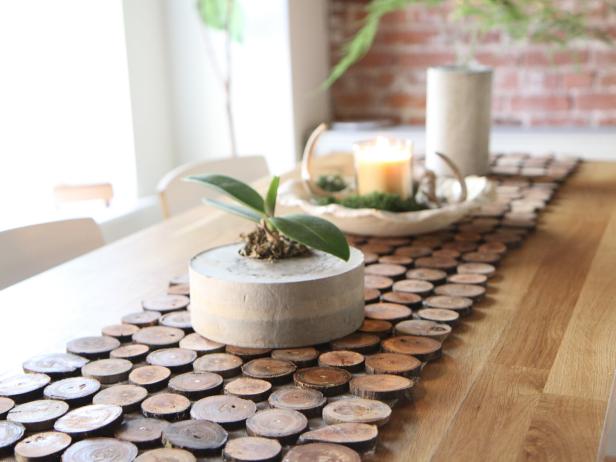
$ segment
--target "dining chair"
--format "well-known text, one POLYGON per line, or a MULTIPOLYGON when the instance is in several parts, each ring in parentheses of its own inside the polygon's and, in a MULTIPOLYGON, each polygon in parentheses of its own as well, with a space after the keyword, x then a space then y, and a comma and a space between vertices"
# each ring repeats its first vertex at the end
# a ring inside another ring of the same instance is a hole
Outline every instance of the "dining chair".
POLYGON ((168 218, 200 204, 203 197, 207 197, 213 195, 197 184, 184 181, 185 176, 214 173, 230 176, 246 182, 251 182, 268 175, 269 171, 266 160, 263 156, 244 156, 242 157, 193 162, 179 166, 167 173, 158 183, 158 191, 163 217, 168 218))
POLYGON ((8 230, 0 232, 0 290, 8 286, 95 249, 104 245, 104 241, 98 224, 92 218, 78 218, 37 224, 8 230))

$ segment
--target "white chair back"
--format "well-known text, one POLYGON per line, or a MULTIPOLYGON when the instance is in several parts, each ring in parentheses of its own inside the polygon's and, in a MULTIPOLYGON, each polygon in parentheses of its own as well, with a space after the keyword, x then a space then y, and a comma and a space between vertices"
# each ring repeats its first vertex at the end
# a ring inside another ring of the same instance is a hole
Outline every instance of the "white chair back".
POLYGON ((168 218, 198 205, 204 197, 214 197, 215 195, 208 191, 202 186, 198 184, 184 181, 183 178, 192 175, 216 173, 233 177, 245 182, 251 182, 269 175, 269 170, 264 156, 245 156, 243 157, 202 161, 187 164, 177 167, 165 175, 158 183, 158 190, 163 216, 168 218))
POLYGON ((0 233, 0 289, 1 289, 104 245, 100 229, 96 222, 90 218, 79 218, 38 224, 4 231, 0 233))

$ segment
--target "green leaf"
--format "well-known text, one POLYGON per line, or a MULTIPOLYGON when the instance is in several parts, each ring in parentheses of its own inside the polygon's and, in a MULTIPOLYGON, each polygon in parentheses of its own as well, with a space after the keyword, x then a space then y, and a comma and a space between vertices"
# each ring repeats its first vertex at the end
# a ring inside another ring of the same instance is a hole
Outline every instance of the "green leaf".
POLYGON ((276 229, 290 239, 297 241, 312 248, 320 250, 347 261, 350 256, 350 249, 347 240, 340 230, 334 225, 328 221, 313 216, 296 214, 282 217, 272 217, 268 218, 268 222, 272 224, 276 229))
POLYGON ((261 219, 261 215, 258 214, 249 209, 243 207, 225 203, 214 199, 204 199, 204 202, 217 208, 235 215, 255 222, 260 223, 261 219))
POLYGON ((197 182, 209 187, 217 191, 225 194, 237 201, 247 206, 257 212, 261 215, 265 215, 265 208, 263 199, 258 192, 248 185, 235 179, 224 175, 212 174, 207 175, 191 176, 186 178, 187 181, 197 182))
POLYGON ((239 0, 197 0, 197 6, 199 14, 204 24, 209 27, 216 30, 224 31, 228 30, 229 35, 231 39, 237 42, 241 42, 243 37, 243 25, 244 21, 243 12, 239 0))
POLYGON ((278 176, 274 176, 270 184, 265 200, 265 209, 266 213, 270 216, 274 216, 276 204, 277 195, 280 179, 278 176))

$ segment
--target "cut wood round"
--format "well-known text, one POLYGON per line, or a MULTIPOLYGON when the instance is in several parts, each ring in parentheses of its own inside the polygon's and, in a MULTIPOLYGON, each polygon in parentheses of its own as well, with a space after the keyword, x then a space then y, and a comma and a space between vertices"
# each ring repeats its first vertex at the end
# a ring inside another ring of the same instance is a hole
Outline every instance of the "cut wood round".
POLYGON ((139 409, 140 403, 147 397, 148 393, 144 387, 130 384, 118 384, 102 390, 93 397, 93 404, 108 404, 120 406, 124 412, 131 412, 139 409))
POLYGON ((162 430, 170 423, 163 420, 151 418, 134 418, 132 419, 125 419, 121 425, 116 431, 114 436, 121 440, 130 442, 141 448, 153 447, 161 443, 162 430))
POLYGON ((412 356, 398 353, 380 353, 366 357, 365 367, 367 374, 389 374, 400 375, 410 377, 419 377, 421 370, 422 362, 412 356))
POLYGON ((223 460, 226 462, 275 462, 279 461, 282 450, 281 444, 276 440, 262 437, 247 436, 233 439, 228 442, 224 448, 223 453, 223 460))
POLYGON ((425 308, 417 311, 416 315, 420 320, 424 320, 436 322, 446 324, 450 326, 454 326, 458 323, 460 316, 458 312, 447 309, 429 308, 425 308))
POLYGON ((404 335, 419 336, 432 338, 442 343, 451 332, 452 330, 451 326, 430 321, 420 320, 407 320, 396 324, 394 331, 396 336, 404 335))
POLYGON ((178 328, 184 330, 187 334, 193 331, 190 315, 190 312, 186 310, 182 310, 164 314, 159 320, 160 325, 168 327, 178 328))
POLYGON ((341 394, 348 390, 348 384, 352 377, 351 373, 343 369, 331 367, 313 367, 299 370, 294 375, 294 381, 297 386, 304 388, 309 388, 319 390, 326 396, 333 396, 341 394))
POLYGON ((465 297, 474 300, 479 300, 485 295, 486 289, 482 286, 466 284, 445 284, 440 286, 435 289, 435 294, 453 297, 465 297))
POLYGON ((378 261, 379 257, 380 256, 375 253, 367 252, 362 251, 362 252, 364 256, 364 262, 366 265, 374 263, 378 261))
POLYGON ((191 350, 175 347, 177 348, 168 348, 156 350, 148 354, 146 361, 148 364, 166 367, 174 373, 192 370, 192 364, 197 358, 197 353, 191 350))
POLYGON ((303 433, 300 437, 300 443, 309 443, 313 442, 326 443, 334 443, 341 444, 355 450, 362 452, 371 450, 376 446, 378 434, 376 425, 361 423, 340 423, 338 424, 330 425, 314 430, 303 433))
MULTIPOLYGON (((393 322, 397 322, 411 317, 413 311, 408 307, 401 304, 385 302, 380 302, 382 303, 367 304, 364 309, 366 318, 377 320, 383 320, 393 322)), ((413 296, 417 294, 409 294, 413 296)))
POLYGON ((228 440, 228 433, 218 424, 210 421, 202 420, 185 420, 187 421, 176 422, 165 427, 162 433, 162 441, 165 446, 188 450, 195 455, 200 456, 212 456, 219 455, 222 448, 228 440))
POLYGON ((79 377, 73 377, 53 382, 44 389, 44 398, 61 400, 66 402, 72 407, 90 403, 93 397, 100 389, 101 385, 99 381, 93 378, 79 377))
POLYGON ((21 424, 30 432, 47 430, 52 428, 55 421, 68 412, 69 408, 68 404, 62 401, 56 400, 43 399, 30 402, 15 406, 8 414, 7 420, 21 424))
POLYGON ((399 353, 411 355, 424 362, 435 359, 438 359, 441 355, 442 350, 440 342, 432 338, 408 335, 406 336, 398 336, 387 339, 382 342, 382 347, 385 352, 399 353))
POLYGON ((387 255, 379 258, 378 261, 381 264, 389 264, 407 266, 411 265, 413 263, 413 259, 410 257, 402 255, 387 255))
POLYGON ((248 377, 266 380, 273 384, 281 384, 289 381, 297 368, 293 363, 289 361, 270 358, 258 358, 244 364, 241 369, 243 374, 248 377))
POLYGON ((156 391, 165 387, 171 375, 171 371, 167 368, 162 366, 144 366, 136 368, 130 373, 128 378, 130 383, 136 385, 144 387, 149 391, 156 391))
POLYGON ((294 446, 290 450, 284 457, 283 462, 310 462, 317 461, 340 462, 361 462, 361 458, 357 452, 350 448, 339 444, 319 443, 309 443, 298 446, 294 446))
POLYGON ((470 314, 473 303, 471 299, 464 297, 460 297, 441 295, 426 298, 423 303, 426 308, 435 308, 456 311, 461 317, 470 314))
POLYGON ((12 399, 4 397, 0 397, 0 420, 5 418, 9 411, 15 406, 15 402, 12 399))
POLYGON ((411 240, 410 238, 402 237, 373 237, 368 239, 368 243, 374 244, 375 243, 388 245, 396 247, 398 246, 402 246, 410 244, 411 240))
POLYGON ((12 448, 18 441, 22 439, 25 433, 25 427, 21 424, 9 421, 0 421, 0 451, 4 452, 8 449, 12 448))
POLYGON ((386 404, 377 400, 358 398, 345 398, 328 404, 324 407, 322 415, 326 424, 330 425, 342 423, 366 423, 381 426, 388 422, 392 412, 391 408, 386 404))
POLYGON ((364 275, 364 288, 366 289, 387 290, 391 288, 394 282, 393 279, 387 277, 372 275, 364 275))
POLYGON ((458 251, 454 249, 438 249, 440 250, 435 250, 432 255, 433 257, 442 258, 453 258, 455 259, 460 257, 461 253, 458 251))
POLYGON ((110 352, 110 357, 118 359, 125 359, 130 361, 134 363, 139 362, 145 359, 150 350, 150 349, 147 345, 139 344, 128 344, 115 349, 110 352))
POLYGON ((384 338, 388 336, 391 332, 393 326, 391 322, 385 320, 365 319, 358 331, 363 333, 380 336, 380 338, 384 338))
POLYGON ((379 255, 379 256, 391 254, 393 251, 394 247, 391 245, 383 243, 368 243, 360 246, 361 252, 373 253, 379 255))
POLYGON ((416 280, 421 280, 429 282, 435 285, 440 284, 444 282, 447 276, 446 272, 438 269, 422 268, 410 269, 412 270, 407 271, 406 276, 407 279, 416 280))
POLYGON ((152 297, 142 300, 142 306, 145 311, 153 311, 161 313, 165 313, 173 311, 184 310, 190 304, 190 300, 187 296, 179 295, 161 295, 152 297))
POLYGON ((72 340, 67 345, 67 352, 79 355, 89 359, 99 359, 107 357, 112 350, 120 346, 120 341, 114 338, 106 336, 94 336, 90 337, 85 337, 72 340))
POLYGON ((104 327, 101 332, 103 334, 101 335, 110 337, 115 338, 121 342, 127 342, 131 340, 133 334, 137 332, 140 328, 133 324, 114 324, 104 327))
POLYGON ((371 265, 366 266, 365 271, 365 275, 371 275, 388 277, 393 279, 397 279, 403 276, 406 271, 406 267, 401 265, 395 264, 380 263, 376 263, 371 265))
POLYGON ((344 350, 353 351, 364 354, 378 351, 380 340, 378 336, 370 334, 360 333, 354 333, 342 338, 331 341, 330 343, 332 350, 344 350))
POLYGON ((275 409, 268 409, 257 412, 246 421, 246 428, 248 435, 275 439, 284 445, 294 444, 301 433, 305 431, 308 427, 308 421, 305 415, 299 412, 294 410, 274 408, 275 409))
POLYGON ((294 410, 302 413, 308 417, 316 417, 321 415, 321 411, 327 400, 322 393, 315 389, 296 387, 298 386, 290 386, 281 388, 275 391, 269 396, 268 401, 269 405, 274 408, 283 409, 294 410))
POLYGON ((105 433, 117 426, 121 422, 123 413, 121 406, 109 405, 93 404, 74 409, 70 411, 55 422, 54 427, 56 431, 67 433, 74 438, 80 438, 92 436, 105 433))
POLYGON ((519 235, 514 234, 492 233, 494 234, 489 234, 485 236, 485 240, 487 243, 498 242, 506 245, 510 249, 516 248, 520 246, 522 242, 523 238, 519 235))
POLYGON ((351 381, 350 386, 350 392, 355 395, 362 398, 387 401, 404 398, 412 388, 415 383, 410 379, 399 375, 385 374, 373 374, 354 377, 351 381))
POLYGON ((307 367, 315 365, 318 357, 320 353, 313 347, 306 347, 302 348, 280 349, 272 351, 271 356, 274 359, 290 361, 298 367, 307 367))
MULTIPOLYGON (((240 255, 239 250, 245 245, 236 243, 207 250, 193 258, 190 263, 191 313, 194 330, 208 338, 230 345, 255 348, 291 348, 324 343, 355 331, 363 320, 363 295, 364 257, 358 249, 350 248, 350 258, 346 261, 321 251, 312 251, 306 256, 279 260, 274 264, 268 261, 249 258, 240 255)), ((251 359, 231 350, 227 346, 227 352, 238 355, 246 360, 251 359)))
POLYGON ((423 257, 415 260, 415 267, 420 268, 436 269, 445 271, 450 273, 454 271, 459 261, 454 258, 448 257, 438 257, 432 256, 430 257, 423 257))
POLYGON ((465 263, 458 265, 457 270, 458 274, 480 274, 484 275, 489 278, 493 276, 496 270, 494 266, 489 264, 479 263, 465 263))
POLYGON ((207 339, 196 333, 191 333, 180 340, 179 347, 195 351, 199 356, 208 353, 215 353, 222 352, 226 349, 224 344, 207 339))
POLYGON ((87 363, 88 359, 69 353, 52 353, 34 357, 23 363, 22 365, 24 372, 35 373, 41 373, 46 374, 54 379, 61 378, 77 374, 81 367, 87 363))
POLYGON ((426 235, 418 236, 413 242, 413 246, 420 246, 427 247, 431 249, 435 249, 441 246, 444 239, 447 240, 452 238, 453 234, 445 232, 439 235, 426 235))
POLYGON ((413 293, 418 295, 425 296, 431 293, 434 289, 434 285, 429 281, 409 279, 398 281, 393 285, 393 290, 399 292, 406 292, 413 293))
POLYGON ((504 243, 498 242, 490 242, 482 245, 478 248, 478 252, 484 252, 495 253, 500 255, 504 255, 507 251, 507 247, 504 243))
POLYGON ((196 457, 188 451, 182 449, 172 448, 159 448, 157 449, 153 449, 143 453, 135 459, 135 462, 196 462, 196 457))
POLYGON ((462 259, 464 262, 485 263, 496 265, 500 262, 500 255, 496 253, 488 252, 481 252, 477 251, 475 252, 468 252, 462 255, 462 259))
POLYGON ((160 317, 160 313, 152 311, 140 311, 142 312, 137 312, 126 315, 121 319, 122 323, 127 324, 131 324, 135 325, 139 327, 147 327, 154 326, 157 324, 160 317))
POLYGON ((197 359, 193 364, 195 372, 213 372, 219 374, 224 378, 228 378, 236 376, 240 373, 243 362, 241 358, 232 354, 226 353, 213 353, 211 354, 207 354, 197 359))
POLYGON ((344 369, 350 372, 357 372, 363 370, 364 360, 364 355, 354 351, 342 350, 332 351, 324 353, 319 356, 318 365, 322 367, 332 367, 344 369))
POLYGON ((231 345, 227 345, 225 351, 230 354, 240 357, 244 361, 249 361, 253 359, 261 358, 269 356, 273 349, 269 348, 259 348, 243 347, 231 345))
POLYGON ((231 395, 256 402, 260 402, 266 399, 270 393, 272 388, 272 384, 265 380, 246 377, 240 377, 229 382, 225 385, 224 390, 225 394, 231 395))
POLYGON ((41 396, 44 388, 52 381, 48 375, 39 373, 32 373, 30 374, 17 374, 0 379, 0 396, 9 398, 18 403, 37 398, 41 396))
POLYGON ((189 274, 187 272, 176 275, 169 280, 169 286, 172 286, 185 284, 189 284, 189 274))
POLYGON ((38 461, 59 460, 60 456, 71 443, 71 437, 64 433, 51 431, 39 433, 29 436, 18 443, 15 447, 15 457, 18 462, 31 462, 38 461))
POLYGON ((415 259, 430 256, 433 250, 429 247, 423 246, 404 246, 396 249, 395 251, 395 255, 400 255, 408 257, 415 259))
POLYGON ((475 284, 485 286, 487 283, 487 276, 480 274, 462 274, 459 273, 451 275, 447 279, 447 283, 458 284, 475 284))
POLYGON ((373 288, 365 288, 364 291, 364 302, 367 303, 372 303, 378 301, 381 294, 382 293, 378 290, 373 288))
POLYGON ((62 462, 81 462, 102 461, 125 462, 131 462, 137 457, 138 451, 137 447, 132 443, 112 438, 92 438, 77 442, 68 448, 64 453, 62 457, 62 462))
POLYGON ((234 396, 230 395, 217 395, 204 398, 194 403, 190 412, 190 416, 194 419, 201 420, 208 420, 221 425, 227 429, 236 429, 242 427, 247 419, 255 414, 256 410, 256 404, 252 401, 234 396))
POLYGON ((392 303, 404 305, 412 308, 417 307, 421 305, 422 297, 418 294, 407 292, 388 292, 382 295, 382 301, 388 303, 392 303))
POLYGON ((190 295, 190 287, 188 283, 184 284, 182 284, 170 285, 167 290, 167 294, 170 295, 180 295, 189 297, 190 295))
POLYGON ((141 404, 141 408, 142 412, 145 417, 158 418, 170 421, 176 421, 181 420, 187 417, 189 409, 191 405, 190 401, 184 396, 179 394, 162 392, 151 396, 144 400, 141 404))
POLYGON ((478 242, 482 240, 482 238, 481 234, 474 232, 459 232, 454 236, 454 240, 460 242, 478 242))
POLYGON ((192 400, 195 400, 218 393, 222 390, 223 379, 220 375, 210 372, 189 372, 172 377, 169 383, 169 388, 173 391, 181 394, 192 400))
POLYGON ((123 359, 99 359, 91 362, 83 366, 81 371, 83 376, 93 378, 97 380, 102 384, 111 384, 126 380, 133 366, 133 365, 130 361, 123 359))
POLYGON ((133 342, 144 344, 150 347, 151 349, 166 348, 178 346, 179 342, 185 335, 181 329, 163 326, 152 326, 143 328, 135 334, 133 336, 133 342))
POLYGON ((452 249, 456 250, 461 253, 465 252, 474 251, 477 247, 477 243, 473 242, 464 242, 455 241, 451 242, 444 243, 442 248, 448 249, 452 249))

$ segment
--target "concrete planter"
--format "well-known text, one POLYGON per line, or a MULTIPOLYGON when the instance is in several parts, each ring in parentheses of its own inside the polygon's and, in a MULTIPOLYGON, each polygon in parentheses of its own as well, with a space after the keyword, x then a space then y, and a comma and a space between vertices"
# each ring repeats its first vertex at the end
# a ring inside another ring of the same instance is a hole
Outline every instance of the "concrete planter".
POLYGON ((222 343, 245 347, 279 348, 312 345, 325 342, 350 334, 360 326, 364 318, 363 285, 363 254, 356 249, 351 249, 351 257, 348 262, 316 250, 309 256, 273 262, 256 260, 240 256, 238 252, 242 244, 233 244, 208 250, 194 257, 190 262, 191 316, 195 331, 207 338, 222 343))

